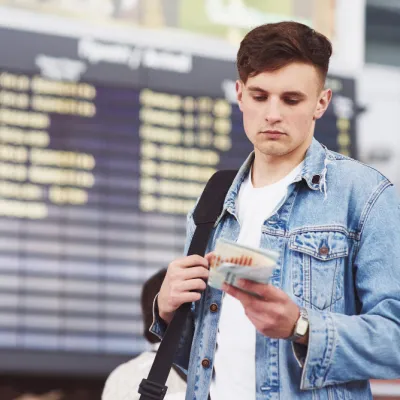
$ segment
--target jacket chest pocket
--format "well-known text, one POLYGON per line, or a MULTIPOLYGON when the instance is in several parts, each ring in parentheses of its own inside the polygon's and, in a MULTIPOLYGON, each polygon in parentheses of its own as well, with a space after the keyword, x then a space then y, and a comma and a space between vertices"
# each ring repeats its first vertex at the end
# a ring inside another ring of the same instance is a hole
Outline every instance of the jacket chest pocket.
POLYGON ((344 264, 349 252, 348 238, 344 233, 332 231, 310 231, 295 234, 290 237, 289 243, 289 247, 292 251, 292 262, 291 266, 292 274, 292 285, 294 295, 298 297, 315 308, 322 310, 328 309, 335 303, 343 297, 344 264))

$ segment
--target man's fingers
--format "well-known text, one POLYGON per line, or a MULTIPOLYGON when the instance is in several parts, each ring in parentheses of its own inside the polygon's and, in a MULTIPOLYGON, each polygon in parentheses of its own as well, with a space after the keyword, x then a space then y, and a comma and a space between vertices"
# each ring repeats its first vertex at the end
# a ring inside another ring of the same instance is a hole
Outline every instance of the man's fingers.
POLYGON ((208 269, 209 267, 209 263, 207 259, 198 255, 192 255, 176 260, 174 264, 181 268, 187 268, 197 266, 201 266, 208 269))
POLYGON ((194 302, 200 300, 201 296, 201 293, 197 292, 185 292, 180 295, 181 304, 185 303, 194 302))
POLYGON ((224 283, 222 290, 234 297, 242 303, 245 308, 247 305, 255 300, 254 296, 251 295, 239 289, 228 284, 224 283))
POLYGON ((184 292, 196 290, 204 291, 206 288, 207 284, 201 279, 192 279, 190 280, 182 281, 179 287, 182 292, 184 292))
POLYGON ((256 294, 262 298, 266 300, 273 299, 278 293, 277 294, 278 289, 273 286, 274 285, 268 284, 259 283, 245 279, 241 279, 236 283, 239 288, 256 294))
POLYGON ((209 275, 209 270, 201 266, 197 267, 194 267, 185 269, 183 272, 183 276, 185 280, 200 278, 207 280, 209 275))
POLYGON ((247 288, 235 287, 231 285, 224 283, 222 289, 240 301, 244 307, 248 307, 250 304, 253 309, 263 308, 266 302, 265 298, 259 294, 253 291, 249 292, 247 288))

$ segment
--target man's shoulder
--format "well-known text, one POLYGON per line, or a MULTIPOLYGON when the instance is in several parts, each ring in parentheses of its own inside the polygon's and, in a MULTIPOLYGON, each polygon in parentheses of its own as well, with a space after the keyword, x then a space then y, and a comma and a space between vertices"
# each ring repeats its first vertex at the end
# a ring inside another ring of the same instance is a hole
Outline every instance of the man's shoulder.
POLYGON ((358 160, 352 158, 330 150, 327 150, 328 158, 327 169, 328 167, 328 175, 335 176, 337 181, 342 185, 346 185, 356 188, 363 188, 372 190, 382 184, 392 184, 390 180, 385 175, 375 168, 358 160), (331 164, 331 168, 329 168, 329 164, 331 164))

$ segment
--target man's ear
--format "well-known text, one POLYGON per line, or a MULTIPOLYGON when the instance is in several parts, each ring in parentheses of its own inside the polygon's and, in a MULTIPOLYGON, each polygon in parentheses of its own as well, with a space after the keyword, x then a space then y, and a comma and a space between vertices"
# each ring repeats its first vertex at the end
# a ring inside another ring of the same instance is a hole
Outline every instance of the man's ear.
POLYGON ((239 107, 242 112, 242 103, 243 91, 244 85, 242 81, 241 80, 237 80, 236 83, 236 95, 239 107))
POLYGON ((313 118, 315 120, 316 120, 322 117, 327 109, 330 103, 332 96, 332 90, 330 89, 326 89, 321 92, 313 118))

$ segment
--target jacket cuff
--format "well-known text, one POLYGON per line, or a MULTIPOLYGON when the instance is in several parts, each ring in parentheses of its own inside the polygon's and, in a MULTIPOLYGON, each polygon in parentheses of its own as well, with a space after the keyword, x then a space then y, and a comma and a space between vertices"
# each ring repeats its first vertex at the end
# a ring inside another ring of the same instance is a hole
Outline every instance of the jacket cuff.
POLYGON ((318 389, 324 387, 325 382, 328 371, 336 345, 336 331, 333 319, 330 313, 307 309, 309 318, 309 339, 305 361, 304 361, 300 387, 301 390, 307 390, 318 389))
POLYGON ((159 313, 157 300, 158 298, 158 294, 154 297, 153 304, 153 322, 149 329, 150 332, 154 334, 161 340, 165 334, 168 325, 166 323, 160 316, 159 313))

